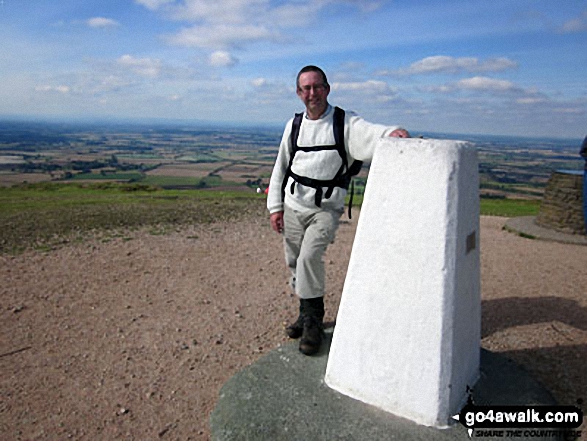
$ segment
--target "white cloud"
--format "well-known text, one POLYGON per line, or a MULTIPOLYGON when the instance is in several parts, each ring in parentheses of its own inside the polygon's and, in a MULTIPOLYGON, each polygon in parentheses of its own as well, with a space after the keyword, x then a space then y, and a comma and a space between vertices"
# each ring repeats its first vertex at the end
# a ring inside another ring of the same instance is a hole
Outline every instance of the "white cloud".
POLYGON ((135 2, 153 10, 157 9, 162 6, 169 5, 168 11, 173 19, 178 20, 197 23, 236 24, 254 23, 267 25, 272 24, 278 27, 285 27, 292 26, 292 21, 296 25, 307 24, 312 21, 321 10, 331 5, 344 4, 353 6, 365 13, 372 12, 379 8, 382 2, 378 0, 374 1, 358 0, 306 0, 273 2, 269 0, 183 0, 175 2, 171 0, 135 0, 135 2))
POLYGON ((225 50, 229 48, 240 48, 259 42, 291 42, 290 32, 285 30, 295 27, 306 27, 315 22, 326 8, 340 4, 349 4, 364 12, 371 12, 379 7, 379 1, 338 0, 304 0, 276 2, 269 0, 134 0, 152 10, 164 7, 166 18, 187 23, 186 27, 171 35, 166 36, 164 40, 173 45, 218 50, 225 50))
MULTIPOLYGON (((417 88, 420 92, 448 95, 464 91, 475 93, 476 92, 492 95, 500 96, 510 102, 526 106, 546 103, 550 101, 547 95, 533 88, 524 88, 510 81, 482 76, 476 76, 441 85, 434 85, 417 88)), ((476 98, 472 101, 477 101, 479 98, 479 94, 475 94, 476 98)), ((464 102, 470 98, 466 98, 465 101, 460 102, 464 102)))
POLYGON ((160 7, 173 2, 175 0, 135 0, 135 3, 142 5, 146 7, 151 10, 155 10, 160 8, 160 7))
POLYGON ((583 32, 587 31, 587 11, 584 11, 581 16, 570 20, 563 24, 561 31, 564 33, 576 33, 583 32))
POLYGON ((539 104, 544 103, 548 101, 546 98, 542 97, 533 97, 529 96, 527 97, 523 97, 516 99, 516 103, 524 105, 528 105, 539 104))
POLYGON ((53 86, 47 85, 40 85, 35 87, 35 91, 40 92, 57 92, 63 94, 68 94, 71 90, 72 89, 68 86, 64 85, 53 86))
POLYGON ((383 2, 384 1, 376 1, 356 0, 347 0, 341 2, 344 3, 352 4, 358 7, 361 11, 366 13, 373 12, 380 8, 383 2))
POLYGON ((424 91, 422 92, 441 93, 449 93, 453 91, 454 87, 450 85, 446 85, 420 87, 419 90, 424 91))
POLYGON ((251 81, 251 85, 256 88, 260 88, 265 86, 269 83, 268 82, 265 78, 256 78, 251 81))
POLYGON ((171 65, 158 58, 140 57, 130 54, 126 54, 112 60, 86 60, 86 68, 75 73, 55 74, 45 79, 36 81, 36 84, 69 84, 72 94, 98 97, 121 96, 125 94, 138 96, 151 95, 157 92, 162 96, 171 96, 177 94, 183 94, 194 86, 194 78, 202 79, 204 75, 189 67, 179 67, 171 65))
POLYGON ((484 91, 500 91, 498 92, 511 91, 517 89, 515 85, 511 82, 506 80, 499 80, 486 77, 474 77, 461 80, 456 83, 456 86, 461 89, 477 90, 484 91))
POLYGON ((247 97, 247 102, 265 105, 267 105, 274 108, 284 102, 296 102, 297 100, 293 87, 289 87, 280 82, 271 81, 263 77, 258 77, 248 81, 253 90, 247 97))
POLYGON ((193 22, 204 22, 220 24, 229 24, 259 22, 267 13, 270 7, 270 0, 184 0, 181 4, 173 8, 172 15, 175 19, 193 22))
POLYGON ((118 93, 128 88, 137 84, 137 81, 130 78, 126 75, 121 75, 120 72, 112 72, 112 66, 105 67, 103 66, 95 65, 87 71, 66 75, 57 75, 51 80, 43 84, 60 84, 61 86, 40 85, 34 89, 40 92, 58 92, 62 94, 69 94, 81 96, 96 96, 113 93, 118 93))
POLYGON ((584 109, 577 107, 557 107, 559 108, 554 108, 553 111, 557 113, 562 114, 580 115, 585 114, 585 109, 584 109))
POLYGON ((388 93, 393 91, 388 84, 384 81, 372 80, 367 80, 362 82, 336 82, 332 84, 332 89, 338 91, 358 91, 368 93, 388 93))
POLYGON ((517 67, 517 63, 505 57, 496 58, 492 58, 482 61, 475 57, 461 57, 457 58, 448 56, 439 55, 427 57, 412 64, 407 68, 391 71, 383 71, 379 74, 388 74, 410 75, 440 73, 479 72, 496 72, 517 67))
POLYGON ((278 24, 281 28, 294 27, 303 27, 312 22, 320 11, 325 6, 325 1, 315 1, 313 2, 285 4, 275 8, 267 13, 266 22, 278 24))
POLYGON ((374 80, 364 80, 366 81, 333 82, 331 88, 335 95, 333 99, 342 105, 357 110, 362 107, 373 109, 379 109, 381 105, 386 105, 391 102, 398 102, 398 95, 397 91, 384 81, 374 80))
POLYGON ((218 67, 229 67, 237 64, 238 60, 232 56, 229 52, 225 51, 215 51, 210 55, 209 62, 211 66, 218 67))
POLYGON ((157 59, 145 58, 136 58, 132 56, 127 54, 120 57, 117 61, 117 65, 130 69, 135 73, 142 76, 149 77, 156 77, 160 75, 161 69, 161 61, 157 59))
POLYGON ((81 88, 91 94, 100 94, 105 93, 118 92, 132 85, 133 82, 117 75, 109 74, 105 75, 101 75, 96 77, 89 77, 84 79, 80 85, 81 88))
POLYGON ((88 19, 86 22, 87 25, 93 28, 109 28, 116 27, 120 26, 120 23, 115 20, 107 18, 101 17, 95 17, 88 19))
POLYGON ((236 25, 221 24, 215 25, 194 26, 190 28, 185 28, 175 35, 168 37, 168 41, 175 45, 190 47, 196 47, 216 49, 234 48, 239 46, 243 43, 249 43, 272 39, 277 37, 273 32, 263 26, 249 25, 236 25))

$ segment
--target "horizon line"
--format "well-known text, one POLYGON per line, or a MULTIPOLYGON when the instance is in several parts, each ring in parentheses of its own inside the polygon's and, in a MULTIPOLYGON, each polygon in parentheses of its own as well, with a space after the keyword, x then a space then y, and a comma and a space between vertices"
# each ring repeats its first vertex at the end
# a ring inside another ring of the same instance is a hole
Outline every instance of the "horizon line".
MULTIPOLYGON (((219 121, 196 119, 150 117, 128 117, 120 118, 105 116, 90 117, 84 116, 75 117, 71 116, 25 115, 0 115, 0 122, 44 123, 61 124, 82 124, 95 125, 99 124, 110 125, 119 125, 140 126, 150 124, 154 124, 172 127, 184 125, 190 125, 194 128, 207 129, 269 129, 282 131, 286 122, 271 122, 219 121)), ((511 134, 471 133, 430 130, 415 130, 409 130, 412 135, 419 134, 415 137, 435 135, 450 136, 480 137, 513 138, 533 140, 569 141, 582 141, 582 137, 549 137, 511 134)))

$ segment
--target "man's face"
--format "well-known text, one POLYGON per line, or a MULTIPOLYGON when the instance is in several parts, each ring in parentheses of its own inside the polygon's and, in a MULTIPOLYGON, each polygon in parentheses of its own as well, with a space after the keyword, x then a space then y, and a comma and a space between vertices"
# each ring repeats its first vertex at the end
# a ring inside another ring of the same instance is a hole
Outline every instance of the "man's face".
POLYGON ((327 99, 330 90, 329 86, 325 85, 322 77, 319 72, 310 71, 300 75, 297 93, 300 98, 306 107, 308 115, 311 119, 317 119, 323 114, 326 109, 328 104, 327 99))

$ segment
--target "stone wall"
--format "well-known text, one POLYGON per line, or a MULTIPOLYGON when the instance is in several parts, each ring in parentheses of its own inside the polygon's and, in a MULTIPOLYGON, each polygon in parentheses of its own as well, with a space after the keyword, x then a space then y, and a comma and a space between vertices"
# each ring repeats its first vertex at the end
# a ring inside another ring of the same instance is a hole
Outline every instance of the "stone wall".
POLYGON ((583 208, 583 172, 576 171, 554 171, 550 177, 536 221, 538 225, 561 232, 573 234, 585 234, 583 208))

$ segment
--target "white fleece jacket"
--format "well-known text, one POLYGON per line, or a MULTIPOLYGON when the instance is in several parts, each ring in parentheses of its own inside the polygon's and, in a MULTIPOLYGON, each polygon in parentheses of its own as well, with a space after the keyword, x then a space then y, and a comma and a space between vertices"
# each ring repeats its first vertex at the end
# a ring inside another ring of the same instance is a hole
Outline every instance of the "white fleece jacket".
MULTIPOLYGON (((345 111, 345 122, 344 139, 349 165, 355 160, 368 161, 372 159, 376 142, 380 138, 386 136, 398 127, 369 123, 351 111, 345 111)), ((336 150, 326 150, 328 151, 310 152, 297 151, 292 166, 292 171, 298 175, 323 180, 332 179, 342 164, 342 160, 336 150)), ((267 204, 267 208, 271 214, 283 210, 283 204, 281 190, 284 177, 288 167, 292 150, 291 137, 292 118, 288 122, 284 131, 275 165, 271 176, 267 204)), ((298 140, 298 147, 309 147, 335 144, 333 129, 333 119, 334 109, 330 104, 327 110, 319 120, 309 120, 305 114, 301 124, 298 140)), ((300 211, 317 210, 315 203, 315 189, 295 182, 293 196, 290 190, 293 180, 290 176, 287 184, 285 194, 285 202, 290 208, 300 211)), ((336 186, 330 198, 322 197, 322 209, 343 210, 346 191, 342 188, 336 186)), ((324 188, 325 195, 328 188, 324 188)))

